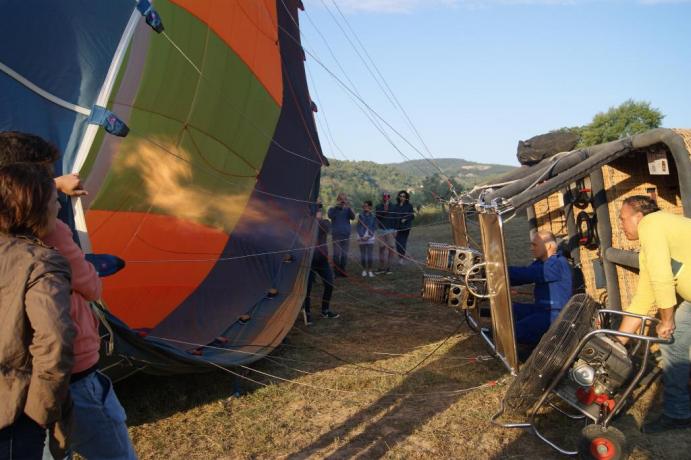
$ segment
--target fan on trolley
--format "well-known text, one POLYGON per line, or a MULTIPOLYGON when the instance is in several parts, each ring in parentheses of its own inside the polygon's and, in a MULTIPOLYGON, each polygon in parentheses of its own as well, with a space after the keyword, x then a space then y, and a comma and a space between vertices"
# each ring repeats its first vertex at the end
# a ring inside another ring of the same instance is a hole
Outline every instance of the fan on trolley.
POLYGON ((602 309, 600 305, 585 293, 572 297, 545 334, 506 392, 499 411, 492 420, 506 428, 528 428, 549 445, 564 454, 599 460, 614 460, 626 457, 626 443, 624 433, 609 425, 613 418, 627 403, 632 392, 648 369, 649 345, 663 340, 643 334, 647 327, 656 322, 656 318, 634 315, 644 320, 640 334, 628 334, 605 327, 617 318, 631 313, 602 309), (536 422, 546 404, 572 419, 585 420, 587 424, 581 431, 581 438, 577 451, 567 450, 547 438, 540 432, 536 422), (621 335, 631 339, 634 352, 630 353, 622 343, 616 339, 621 335), (521 422, 504 423, 496 421, 500 418, 523 418, 521 422), (559 401, 566 403, 577 415, 560 408, 559 401), (632 353, 642 351, 641 359, 632 359, 632 353))

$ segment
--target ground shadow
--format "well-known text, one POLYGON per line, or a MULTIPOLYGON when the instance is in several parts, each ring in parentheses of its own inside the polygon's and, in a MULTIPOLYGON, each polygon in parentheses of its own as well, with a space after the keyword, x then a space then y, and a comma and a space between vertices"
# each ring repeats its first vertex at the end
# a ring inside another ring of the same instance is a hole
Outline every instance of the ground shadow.
POLYGON ((127 414, 127 426, 136 426, 161 420, 180 412, 186 411, 210 402, 230 397, 240 388, 238 378, 219 370, 206 373, 171 376, 165 376, 138 374, 119 382, 115 386, 116 392, 127 414))
POLYGON ((396 445, 411 435, 414 431, 436 415, 443 412, 467 394, 461 393, 433 398, 416 396, 410 393, 421 393, 425 392, 418 382, 434 379, 436 389, 443 388, 448 391, 480 385, 505 373, 504 368, 496 361, 479 372, 468 372, 456 378, 451 378, 443 373, 433 369, 438 366, 442 366, 460 353, 467 354, 470 349, 478 350, 479 341, 471 335, 448 350, 445 355, 432 363, 422 366, 407 376, 405 380, 365 408, 320 436, 308 446, 286 458, 293 460, 315 457, 334 459, 358 457, 365 458, 380 458, 396 445), (347 442, 326 453, 336 440, 348 438, 347 442))
MULTIPOLYGON (((357 255, 357 247, 351 249, 350 279, 337 279, 332 306, 342 316, 336 320, 325 320, 316 315, 314 325, 308 327, 303 324, 301 314, 283 343, 266 358, 255 363, 251 367, 289 380, 301 376, 292 366, 311 372, 320 372, 346 364, 376 367, 376 362, 387 352, 393 355, 402 355, 420 347, 443 340, 452 334, 467 333, 461 314, 441 305, 427 305, 420 301, 419 295, 422 267, 411 261, 403 266, 397 266, 394 274, 365 280, 360 277, 360 267, 354 259, 357 255)), ((271 381, 253 372, 233 367, 231 372, 246 374, 241 378, 209 366, 210 372, 195 374, 160 376, 138 373, 118 383, 116 390, 128 414, 128 425, 133 426, 151 423, 206 404, 253 391, 259 386, 248 381, 244 377, 266 382, 271 381)), ((370 410, 362 412, 365 419, 387 408, 393 411, 388 420, 395 422, 397 415, 417 406, 424 406, 409 398, 396 397, 393 393, 408 393, 420 391, 415 382, 432 371, 436 380, 455 388, 477 384, 474 380, 455 380, 427 366, 415 371, 404 383, 381 398, 370 410)), ((409 244, 410 254, 419 261, 423 260, 428 239, 446 241, 449 230, 440 226, 422 233, 414 229, 409 244)), ((420 408, 423 421, 453 403, 452 397, 438 407, 420 408)), ((463 342, 478 354, 487 354, 487 350, 479 339, 463 342)), ((485 381, 505 371, 498 364, 492 373, 478 377, 485 381)), ((322 286, 316 286, 313 295, 313 305, 318 305, 322 286)), ((382 444, 392 440, 388 439, 373 446, 369 451, 378 452, 382 444)), ((393 435, 394 442, 411 430, 401 429, 402 435, 393 435)))

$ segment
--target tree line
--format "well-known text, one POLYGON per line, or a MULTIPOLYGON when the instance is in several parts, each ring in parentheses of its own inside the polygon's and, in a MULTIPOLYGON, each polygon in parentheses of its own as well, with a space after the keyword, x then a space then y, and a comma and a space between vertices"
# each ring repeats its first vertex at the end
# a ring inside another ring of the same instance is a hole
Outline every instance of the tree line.
MULTIPOLYGON (((353 206, 359 208, 363 200, 379 201, 382 191, 387 191, 393 195, 400 190, 405 189, 411 193, 411 203, 415 206, 431 206, 449 198, 449 181, 458 193, 469 189, 478 183, 487 181, 500 174, 506 172, 507 168, 499 169, 494 165, 484 165, 457 159, 444 159, 445 164, 443 177, 439 172, 424 176, 410 172, 410 167, 404 168, 380 164, 368 161, 345 161, 330 159, 330 166, 322 169, 320 197, 326 206, 333 204, 338 193, 343 191, 348 195, 353 206), (464 166, 445 166, 451 161, 464 166), (460 168, 465 168, 468 173, 462 174, 460 168)), ((567 131, 577 133, 580 139, 577 147, 585 147, 615 140, 660 127, 664 116, 659 109, 651 107, 651 103, 629 99, 620 105, 596 114, 590 123, 580 126, 559 128, 553 131, 567 131)))

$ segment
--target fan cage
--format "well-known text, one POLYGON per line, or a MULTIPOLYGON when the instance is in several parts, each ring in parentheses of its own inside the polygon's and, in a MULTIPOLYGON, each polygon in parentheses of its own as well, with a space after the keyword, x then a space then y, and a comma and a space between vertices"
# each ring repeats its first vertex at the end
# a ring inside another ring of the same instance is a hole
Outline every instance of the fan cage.
POLYGON ((528 412, 538 400, 566 362, 567 358, 576 348, 582 338, 594 328, 594 324, 599 304, 586 294, 578 294, 570 299, 556 319, 542 338, 508 389, 504 398, 504 404, 506 409, 516 414, 528 412))

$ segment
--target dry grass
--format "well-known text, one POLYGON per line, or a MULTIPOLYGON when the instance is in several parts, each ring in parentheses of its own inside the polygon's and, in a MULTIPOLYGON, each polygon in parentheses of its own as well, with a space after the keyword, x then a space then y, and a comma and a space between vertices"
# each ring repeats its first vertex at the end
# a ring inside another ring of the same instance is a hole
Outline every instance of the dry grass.
MULTIPOLYGON (((332 308, 342 316, 335 320, 316 318, 314 326, 306 327, 299 318, 284 344, 266 359, 251 367, 274 377, 247 370, 245 376, 260 383, 253 383, 221 371, 206 374, 163 377, 138 375, 118 384, 117 391, 128 414, 131 435, 141 459, 176 458, 196 459, 313 458, 558 458, 550 448, 524 431, 497 428, 488 421, 497 408, 505 385, 485 385, 506 376, 503 366, 495 360, 476 362, 467 358, 488 354, 480 339, 467 329, 460 313, 444 307, 424 304, 417 299, 422 267, 408 263, 392 275, 362 280, 356 261, 352 261, 349 279, 338 279, 332 308), (479 386, 483 387, 465 393, 460 390, 479 386)), ((626 432, 635 447, 635 458, 679 458, 691 448, 689 437, 645 438, 635 429, 653 399, 652 393, 615 424, 626 432)), ((427 241, 450 241, 448 225, 416 228, 411 235, 410 248, 413 258, 422 261, 427 241)), ((514 263, 527 262, 527 226, 520 216, 507 227, 507 240, 514 241, 508 258, 514 263)), ((556 436, 578 431, 578 425, 566 429, 561 421, 556 436)))

